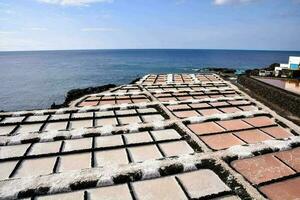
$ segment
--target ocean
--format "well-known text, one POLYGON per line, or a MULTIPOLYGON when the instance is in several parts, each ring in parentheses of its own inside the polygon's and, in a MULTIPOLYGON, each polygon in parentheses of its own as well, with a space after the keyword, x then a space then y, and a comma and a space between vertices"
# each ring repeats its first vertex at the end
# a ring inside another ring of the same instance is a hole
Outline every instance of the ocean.
POLYGON ((66 92, 75 88, 83 88, 91 86, 97 86, 110 83, 118 84, 124 84, 128 83, 134 79, 149 73, 174 73, 176 72, 189 73, 196 69, 207 67, 228 67, 238 69, 246 69, 262 67, 274 63, 288 63, 288 56, 300 56, 300 52, 278 51, 218 50, 156 50, 80 50, 58 51, 38 51, 16 52, 0 52, 0 110, 11 111, 29 109, 49 108, 52 102, 63 103, 66 92))

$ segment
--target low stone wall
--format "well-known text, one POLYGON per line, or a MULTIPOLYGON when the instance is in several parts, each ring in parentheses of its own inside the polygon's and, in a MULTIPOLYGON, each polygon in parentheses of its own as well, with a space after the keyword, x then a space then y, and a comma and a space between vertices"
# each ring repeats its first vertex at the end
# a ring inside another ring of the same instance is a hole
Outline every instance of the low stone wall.
POLYGON ((238 83, 249 89, 252 92, 270 102, 271 103, 275 104, 285 110, 287 110, 291 113, 298 117, 300 117, 300 96, 292 93, 288 91, 272 86, 255 79, 244 75, 238 77, 238 83))

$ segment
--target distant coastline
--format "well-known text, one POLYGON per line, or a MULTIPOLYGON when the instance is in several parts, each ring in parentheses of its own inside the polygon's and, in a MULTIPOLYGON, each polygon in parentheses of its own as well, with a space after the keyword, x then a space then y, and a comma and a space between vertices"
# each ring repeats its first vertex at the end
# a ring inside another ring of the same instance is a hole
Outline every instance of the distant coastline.
POLYGON ((252 51, 271 52, 299 52, 300 54, 300 50, 288 49, 281 50, 279 49, 221 49, 208 49, 202 48, 204 49, 194 48, 183 48, 185 49, 179 48, 128 48, 114 49, 110 48, 104 49, 90 48, 92 49, 49 49, 29 50, 0 50, 0 53, 11 52, 45 52, 64 51, 130 51, 143 50, 147 51, 147 50, 151 51, 153 50, 157 51, 162 50, 176 50, 174 51, 183 50, 192 50, 200 51, 198 50, 211 51, 252 51))

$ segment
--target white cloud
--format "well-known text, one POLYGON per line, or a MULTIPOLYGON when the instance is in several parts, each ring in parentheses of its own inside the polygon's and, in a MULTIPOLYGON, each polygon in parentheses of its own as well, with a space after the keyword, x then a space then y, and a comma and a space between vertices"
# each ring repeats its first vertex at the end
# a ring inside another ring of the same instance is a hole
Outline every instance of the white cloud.
POLYGON ((186 3, 186 0, 176 0, 175 3, 176 5, 180 5, 186 3))
POLYGON ((213 0, 213 2, 214 4, 219 6, 233 4, 241 4, 250 3, 258 0, 213 0))
POLYGON ((101 27, 95 27, 91 28, 82 28, 81 31, 86 32, 111 32, 118 31, 118 29, 101 27))
POLYGON ((37 0, 37 1, 50 4, 64 5, 68 6, 66 5, 73 6, 86 6, 93 3, 111 3, 114 1, 112 0, 37 0))

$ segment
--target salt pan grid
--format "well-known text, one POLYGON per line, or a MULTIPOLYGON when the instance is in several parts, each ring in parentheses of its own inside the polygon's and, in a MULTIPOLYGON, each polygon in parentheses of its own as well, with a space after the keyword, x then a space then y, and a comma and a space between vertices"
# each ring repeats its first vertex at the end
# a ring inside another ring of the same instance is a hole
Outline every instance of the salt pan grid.
POLYGON ((49 196, 40 196, 35 199, 59 199, 63 198, 89 199, 97 199, 100 197, 104 199, 112 199, 121 200, 126 199, 130 200, 137 199, 176 199, 181 200, 217 197, 213 199, 239 199, 238 197, 232 194, 232 190, 220 179, 216 173, 209 169, 200 169, 192 172, 189 172, 148 180, 137 181, 125 184, 121 184, 113 186, 103 187, 95 189, 91 189, 49 196), (221 195, 223 197, 216 198, 221 195))
POLYGON ((181 90, 177 92, 176 91, 170 92, 158 93, 154 93, 153 96, 162 102, 175 101, 179 101, 191 99, 199 99, 210 98, 225 97, 229 97, 238 95, 234 90, 230 89, 223 89, 221 90, 217 88, 215 89, 200 89, 199 87, 198 91, 194 91, 186 90, 187 91, 181 90))
POLYGON ((177 156, 183 154, 191 154, 195 152, 200 152, 201 150, 189 137, 182 132, 174 125, 177 130, 171 127, 161 130, 154 130, 131 133, 110 135, 111 136, 86 137, 78 139, 60 140, 52 142, 23 144, 17 145, 1 146, 1 151, 0 160, 5 162, 0 164, 1 172, 0 180, 3 180, 8 178, 36 176, 87 168, 109 166, 111 167, 136 162, 140 162, 151 159, 159 159, 167 157, 177 156), (38 170, 30 170, 32 168, 38 170))
POLYGON ((140 103, 144 102, 145 103, 150 101, 148 97, 145 95, 141 93, 126 93, 128 94, 121 93, 117 93, 113 94, 113 93, 110 95, 105 95, 89 96, 87 97, 77 104, 78 107, 90 106, 109 105, 131 104, 136 103, 140 103))
POLYGON ((157 75, 151 74, 142 78, 134 84, 120 86, 99 94, 87 95, 71 103, 69 108, 0 113, 0 199, 28 198, 33 199, 175 199, 292 199, 300 198, 300 194, 295 186, 299 185, 299 150, 300 146, 299 127, 276 114, 263 105, 246 95, 230 83, 223 80, 216 74, 173 74, 157 75))
POLYGON ((116 88, 114 88, 109 92, 114 93, 137 93, 142 91, 141 87, 138 85, 123 85, 116 88))
POLYGON ((206 83, 201 83, 183 84, 170 84, 154 85, 148 85, 144 86, 145 89, 153 93, 169 92, 188 91, 192 91, 196 92, 199 91, 203 91, 211 89, 215 89, 215 90, 219 89, 220 90, 224 89, 228 89, 228 85, 226 83, 222 82, 204 82, 206 83))
POLYGON ((108 126, 123 126, 129 124, 149 123, 154 120, 161 121, 165 120, 166 116, 161 110, 158 106, 154 106, 150 106, 141 108, 140 107, 132 106, 130 108, 110 107, 105 107, 105 110, 97 109, 82 112, 82 110, 70 110, 65 113, 51 112, 40 115, 25 114, 24 116, 7 116, 3 115, 0 124, 1 136, 14 136, 20 134, 31 132, 38 132, 42 134, 48 132, 54 131, 73 130, 87 128, 99 127, 108 126))
POLYGON ((236 160, 231 162, 231 166, 245 177, 248 181, 262 192, 265 197, 276 200, 285 199, 299 199, 300 193, 299 189, 300 181, 300 147, 289 150, 261 155, 251 158, 244 159, 240 160, 236 160))
POLYGON ((152 74, 148 75, 139 81, 142 85, 164 84, 166 83, 170 84, 171 83, 180 84, 187 83, 185 84, 204 82, 214 82, 221 81, 221 79, 217 76, 213 74, 196 74, 198 75, 192 74, 161 74, 159 75, 152 74))

